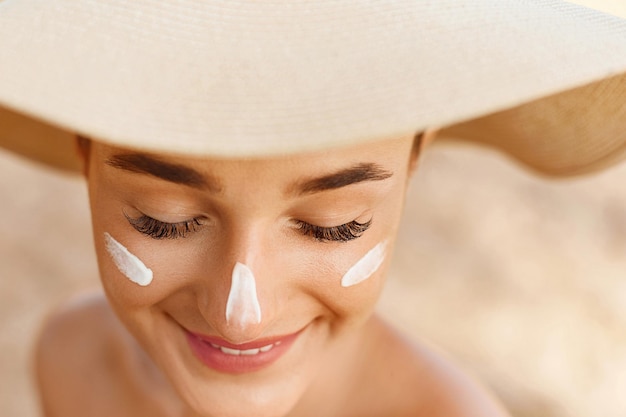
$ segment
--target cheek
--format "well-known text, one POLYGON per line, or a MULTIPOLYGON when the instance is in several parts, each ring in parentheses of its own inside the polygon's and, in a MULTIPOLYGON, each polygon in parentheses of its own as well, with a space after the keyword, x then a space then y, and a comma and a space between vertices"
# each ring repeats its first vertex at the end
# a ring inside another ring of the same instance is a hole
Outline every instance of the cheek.
POLYGON ((362 316, 371 312, 379 297, 383 286, 387 260, 388 244, 384 241, 372 245, 372 243, 360 245, 356 248, 330 250, 326 253, 308 259, 307 266, 300 269, 299 280, 302 290, 307 292, 319 302, 323 304, 337 316, 344 318, 355 316, 362 316))
POLYGON ((160 250, 162 246, 172 246, 157 241, 151 242, 136 233, 114 229, 110 231, 103 231, 95 230, 96 248, 102 283, 105 291, 112 305, 118 310, 135 310, 155 304, 172 294, 182 283, 181 278, 188 275, 187 271, 181 270, 181 265, 186 265, 181 260, 186 256, 172 247, 167 250, 160 250))

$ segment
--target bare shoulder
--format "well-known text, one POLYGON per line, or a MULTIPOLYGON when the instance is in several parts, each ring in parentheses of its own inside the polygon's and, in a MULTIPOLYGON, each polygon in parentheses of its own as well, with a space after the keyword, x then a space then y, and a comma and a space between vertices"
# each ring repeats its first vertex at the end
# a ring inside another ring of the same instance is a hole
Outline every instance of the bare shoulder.
POLYGON ((62 416, 73 416, 86 411, 91 415, 91 409, 96 407, 97 398, 93 393, 100 391, 107 378, 106 371, 107 367, 103 362, 115 362, 110 352, 115 339, 116 327, 112 313, 102 293, 92 293, 73 298, 51 313, 44 322, 35 346, 35 368, 40 398, 44 414, 49 417, 62 416))
POLYGON ((440 352, 435 351, 433 347, 415 342, 413 348, 418 356, 418 368, 423 370, 422 374, 428 383, 427 395, 428 401, 424 403, 423 415, 442 415, 458 417, 509 417, 510 415, 495 397, 481 384, 464 371, 457 365, 452 362, 440 352))
POLYGON ((390 376, 394 381, 386 381, 396 387, 396 394, 402 398, 394 399, 396 404, 405 404, 403 411, 398 412, 404 416, 420 417, 425 416, 467 417, 510 417, 510 415, 493 395, 476 380, 470 376, 443 354, 432 347, 420 342, 410 341, 386 323, 379 320, 377 325, 380 339, 386 341, 384 349, 390 362, 386 361, 386 367, 397 370, 390 376))
POLYGON ((97 292, 74 297, 50 314, 43 325, 35 346, 35 368, 38 388, 44 415, 48 417, 97 416, 125 416, 137 411, 136 401, 142 399, 142 391, 146 391, 145 380, 142 376, 142 366, 138 362, 138 350, 132 338, 118 321, 102 293, 97 292))

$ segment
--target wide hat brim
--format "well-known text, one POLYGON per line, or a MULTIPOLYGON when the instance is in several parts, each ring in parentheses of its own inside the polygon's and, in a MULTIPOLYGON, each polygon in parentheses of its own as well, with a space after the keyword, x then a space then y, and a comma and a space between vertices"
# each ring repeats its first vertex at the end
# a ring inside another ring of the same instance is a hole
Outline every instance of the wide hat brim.
POLYGON ((626 135, 626 20, 562 1, 475 0, 311 1, 193 1, 161 2, 154 0, 131 1, 13 0, 0 3, 0 123, 0 145, 49 164, 74 170, 79 168, 72 148, 75 133, 116 145, 154 152, 221 157, 258 157, 304 152, 412 134, 433 127, 443 127, 439 136, 488 144, 504 151, 541 172, 562 175, 575 174, 601 168, 622 158, 626 135))

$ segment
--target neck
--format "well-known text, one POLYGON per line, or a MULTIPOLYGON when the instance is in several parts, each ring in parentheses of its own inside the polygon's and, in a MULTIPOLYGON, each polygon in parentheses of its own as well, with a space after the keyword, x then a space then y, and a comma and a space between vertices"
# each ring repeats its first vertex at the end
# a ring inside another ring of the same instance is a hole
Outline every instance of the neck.
POLYGON ((355 409, 355 404, 361 400, 363 385, 367 383, 363 376, 369 365, 373 344, 372 331, 376 326, 377 318, 371 318, 368 322, 355 331, 346 335, 336 342, 329 352, 324 366, 296 406, 286 417, 318 417, 322 415, 326 417, 353 415, 350 411, 355 409))

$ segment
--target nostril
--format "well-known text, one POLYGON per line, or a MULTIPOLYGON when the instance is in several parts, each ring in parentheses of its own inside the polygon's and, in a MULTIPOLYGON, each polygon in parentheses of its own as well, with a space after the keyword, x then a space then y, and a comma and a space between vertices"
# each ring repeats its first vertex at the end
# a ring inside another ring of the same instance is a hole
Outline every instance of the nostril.
POLYGON ((261 323, 261 310, 257 295, 255 278, 253 272, 247 265, 237 262, 233 269, 231 281, 231 286, 226 305, 226 320, 229 325, 236 325, 240 327, 245 327, 261 323))

